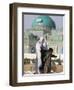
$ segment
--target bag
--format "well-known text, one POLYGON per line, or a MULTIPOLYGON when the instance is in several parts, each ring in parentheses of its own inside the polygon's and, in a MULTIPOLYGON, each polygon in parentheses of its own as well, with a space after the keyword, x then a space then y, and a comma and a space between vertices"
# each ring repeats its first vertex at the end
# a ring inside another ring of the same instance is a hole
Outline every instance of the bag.
POLYGON ((63 72, 63 65, 54 65, 52 68, 53 72, 54 72, 58 73, 63 72))

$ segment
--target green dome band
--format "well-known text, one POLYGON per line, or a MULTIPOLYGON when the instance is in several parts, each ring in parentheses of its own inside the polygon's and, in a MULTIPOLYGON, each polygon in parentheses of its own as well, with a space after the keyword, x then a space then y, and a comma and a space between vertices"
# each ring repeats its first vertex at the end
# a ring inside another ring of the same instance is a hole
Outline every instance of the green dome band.
POLYGON ((35 27, 39 25, 42 25, 51 29, 53 28, 54 30, 56 27, 55 23, 51 17, 43 15, 42 15, 40 16, 39 16, 33 20, 32 25, 32 27, 35 27))

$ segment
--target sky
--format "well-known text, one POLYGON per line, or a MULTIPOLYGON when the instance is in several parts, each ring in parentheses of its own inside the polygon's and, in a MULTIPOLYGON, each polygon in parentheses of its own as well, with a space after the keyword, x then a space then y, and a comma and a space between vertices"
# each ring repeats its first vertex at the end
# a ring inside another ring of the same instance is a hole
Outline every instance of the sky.
MULTIPOLYGON (((32 22, 35 18, 39 16, 40 15, 30 15, 32 14, 28 15, 29 14, 24 14, 24 30, 26 30, 32 28, 32 22)), ((54 21, 56 25, 56 29, 64 27, 63 26, 63 16, 57 15, 53 16, 55 15, 49 15, 53 20, 54 21)))

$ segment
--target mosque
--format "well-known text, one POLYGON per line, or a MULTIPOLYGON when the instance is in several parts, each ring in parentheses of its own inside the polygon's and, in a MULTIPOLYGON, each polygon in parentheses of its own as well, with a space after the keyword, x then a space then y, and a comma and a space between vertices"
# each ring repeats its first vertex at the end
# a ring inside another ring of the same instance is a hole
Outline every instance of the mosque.
MULTIPOLYGON (((60 30, 56 29, 56 24, 54 20, 49 16, 45 15, 47 16, 43 15, 41 15, 37 17, 32 21, 32 28, 28 29, 30 30, 25 30, 24 33, 24 53, 30 53, 35 54, 36 50, 35 49, 36 43, 41 36, 45 37, 47 39, 48 45, 49 48, 53 48, 54 54, 62 54, 63 52, 63 29, 62 31, 63 28, 58 29, 60 30)), ((25 59, 25 63, 27 60, 29 64, 30 62, 30 61, 35 63, 34 61, 36 61, 34 59, 30 60, 25 59)), ((24 68, 25 70, 26 72, 28 67, 31 71, 33 65, 31 67, 31 63, 30 66, 31 68, 29 68, 29 65, 24 68)))
POLYGON ((32 21, 32 28, 30 30, 26 30, 24 33, 24 53, 35 53, 35 46, 38 39, 39 38, 42 36, 46 38, 48 43, 48 47, 50 47, 54 49, 54 53, 63 53, 63 30, 59 29, 61 30, 57 30, 56 28, 56 24, 52 19, 52 18, 48 16, 42 16, 44 15, 40 16, 39 16, 32 21))

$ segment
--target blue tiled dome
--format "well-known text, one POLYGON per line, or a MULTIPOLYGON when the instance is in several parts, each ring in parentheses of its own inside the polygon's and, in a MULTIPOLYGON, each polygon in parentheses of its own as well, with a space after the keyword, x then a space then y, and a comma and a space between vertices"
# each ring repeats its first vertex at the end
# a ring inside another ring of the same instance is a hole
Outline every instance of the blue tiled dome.
POLYGON ((52 19, 52 18, 46 15, 47 16, 41 15, 43 16, 39 16, 33 20, 32 25, 32 27, 37 27, 35 26, 42 25, 48 27, 51 29, 54 28, 55 30, 56 26, 55 23, 52 19))

